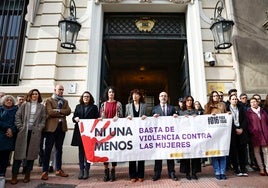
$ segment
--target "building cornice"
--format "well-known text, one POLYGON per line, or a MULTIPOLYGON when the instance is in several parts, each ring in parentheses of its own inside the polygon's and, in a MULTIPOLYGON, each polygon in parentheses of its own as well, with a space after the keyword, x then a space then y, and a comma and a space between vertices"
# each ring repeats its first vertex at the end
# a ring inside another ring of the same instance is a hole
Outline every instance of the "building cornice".
MULTIPOLYGON (((126 0, 95 0, 95 4, 106 3, 120 3, 126 0)), ((162 1, 167 1, 177 4, 187 4, 192 2, 193 1, 195 0, 164 0, 162 1)), ((136 0, 137 2, 142 3, 153 3, 154 0, 136 0)))

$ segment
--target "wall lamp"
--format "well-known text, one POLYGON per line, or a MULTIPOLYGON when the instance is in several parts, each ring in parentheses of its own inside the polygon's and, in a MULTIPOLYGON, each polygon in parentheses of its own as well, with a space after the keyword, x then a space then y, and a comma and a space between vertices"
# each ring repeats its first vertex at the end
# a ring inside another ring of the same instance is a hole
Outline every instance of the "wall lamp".
POLYGON ((71 49, 73 53, 74 48, 75 50, 76 48, 76 43, 77 37, 81 27, 81 24, 76 21, 76 8, 74 0, 70 0, 69 8, 70 14, 71 15, 67 18, 58 22, 58 25, 60 29, 60 34, 61 46, 62 48, 71 49))
POLYGON ((233 27, 234 23, 232 20, 228 20, 224 19, 221 15, 223 8, 224 10, 223 6, 224 4, 222 0, 219 0, 216 5, 214 9, 214 14, 213 23, 210 29, 212 31, 215 42, 215 49, 217 50, 222 49, 226 49, 231 47, 232 45, 231 40, 233 27))

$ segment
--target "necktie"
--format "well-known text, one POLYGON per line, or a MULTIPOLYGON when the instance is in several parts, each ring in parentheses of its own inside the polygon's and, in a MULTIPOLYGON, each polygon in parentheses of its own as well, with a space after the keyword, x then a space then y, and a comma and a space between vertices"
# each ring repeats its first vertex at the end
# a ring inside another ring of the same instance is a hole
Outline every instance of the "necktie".
POLYGON ((162 108, 163 114, 165 117, 166 115, 166 111, 165 106, 164 104, 162 108))

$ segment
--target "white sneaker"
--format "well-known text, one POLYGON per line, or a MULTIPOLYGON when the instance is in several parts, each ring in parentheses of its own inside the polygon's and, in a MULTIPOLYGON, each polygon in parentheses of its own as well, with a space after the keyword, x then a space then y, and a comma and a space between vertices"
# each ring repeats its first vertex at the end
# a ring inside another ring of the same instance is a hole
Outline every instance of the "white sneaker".
POLYGON ((238 173, 237 175, 238 177, 242 177, 244 175, 242 173, 238 173))
POLYGON ((242 176, 247 177, 248 177, 248 173, 242 173, 242 176))

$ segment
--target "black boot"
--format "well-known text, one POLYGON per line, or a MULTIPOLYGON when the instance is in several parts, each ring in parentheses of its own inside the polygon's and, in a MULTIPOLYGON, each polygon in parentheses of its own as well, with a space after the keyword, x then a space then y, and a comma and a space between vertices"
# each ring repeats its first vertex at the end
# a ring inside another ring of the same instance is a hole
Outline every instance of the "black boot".
POLYGON ((114 167, 111 171, 111 181, 110 179, 111 182, 115 181, 115 170, 114 167))
POLYGON ((110 180, 109 175, 109 168, 105 169, 105 175, 103 179, 105 183, 106 182, 110 180))

